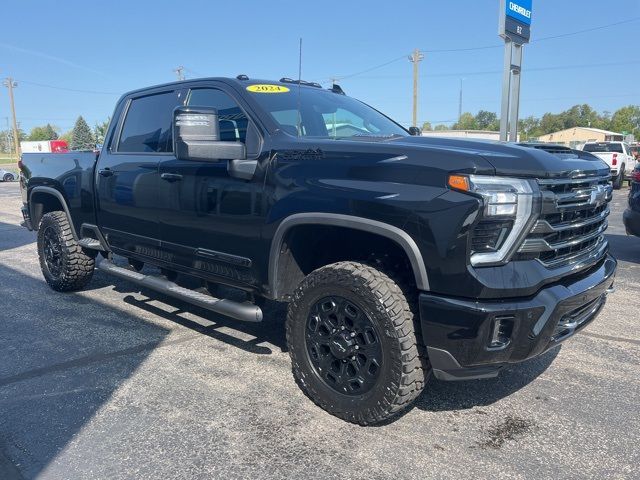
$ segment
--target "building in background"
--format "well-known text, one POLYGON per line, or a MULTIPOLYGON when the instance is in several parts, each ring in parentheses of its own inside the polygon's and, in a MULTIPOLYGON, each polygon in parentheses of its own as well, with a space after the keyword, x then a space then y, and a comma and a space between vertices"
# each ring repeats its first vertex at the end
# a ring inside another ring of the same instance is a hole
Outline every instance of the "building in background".
POLYGON ((575 127, 540 136, 536 140, 540 142, 558 144, 568 146, 574 148, 589 142, 622 141, 626 140, 624 134, 595 128, 583 127, 575 127))
POLYGON ((491 140, 500 141, 500 132, 496 131, 480 130, 435 130, 437 131, 429 130, 423 130, 421 136, 447 138, 465 138, 472 139, 491 140))

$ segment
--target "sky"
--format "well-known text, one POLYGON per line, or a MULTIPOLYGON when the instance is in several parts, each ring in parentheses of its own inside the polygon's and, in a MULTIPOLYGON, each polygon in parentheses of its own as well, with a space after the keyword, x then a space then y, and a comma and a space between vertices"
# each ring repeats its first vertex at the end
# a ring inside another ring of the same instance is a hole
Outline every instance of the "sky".
MULTIPOLYGON (((302 79, 324 82, 335 76, 346 93, 368 103, 403 124, 410 125, 412 113, 412 65, 407 58, 413 49, 420 49, 426 57, 420 64, 418 120, 450 124, 457 119, 461 79, 463 86, 463 110, 475 113, 481 109, 499 113, 503 56, 502 39, 498 37, 498 0, 347 1, 331 2, 245 0, 241 2, 137 0, 100 2, 22 0, 3 3, 0 33, 0 78, 12 77, 19 83, 14 95, 18 120, 25 131, 50 122, 64 131, 71 129, 77 116, 82 114, 91 126, 110 117, 119 95, 133 89, 176 80, 175 67, 184 65, 187 78, 246 75, 261 79, 297 78, 299 38, 303 41, 302 79)), ((613 111, 625 105, 640 104, 640 0, 533 0, 532 42, 524 48, 520 117, 562 111, 573 105, 587 103, 599 111, 613 111)), ((10 112, 7 88, 0 88, 0 129, 6 129, 10 112)))

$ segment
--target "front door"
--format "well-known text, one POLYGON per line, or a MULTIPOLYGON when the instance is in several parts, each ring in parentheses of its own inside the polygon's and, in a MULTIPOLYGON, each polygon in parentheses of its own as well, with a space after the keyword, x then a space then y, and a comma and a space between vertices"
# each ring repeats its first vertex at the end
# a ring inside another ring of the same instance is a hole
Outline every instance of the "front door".
MULTIPOLYGON (((255 261, 256 251, 259 245, 261 229, 265 221, 265 208, 262 183, 256 178, 248 180, 232 177, 228 172, 228 161, 211 162, 189 161, 166 158, 160 164, 161 185, 160 190, 160 226, 162 246, 179 266, 198 276, 237 286, 252 286, 258 283, 255 261)), ((220 126, 220 140, 245 142, 248 159, 259 157, 260 138, 256 127, 236 100, 221 88, 192 88, 187 97, 186 105, 214 107, 218 110, 220 126)))
POLYGON ((174 158, 172 152, 171 123, 173 109, 181 103, 182 91, 169 90, 129 99, 124 108, 124 117, 119 138, 113 139, 108 147, 104 148, 100 156, 97 167, 98 222, 110 246, 119 254, 133 253, 139 256, 164 259, 160 249, 159 212, 158 208, 160 180, 159 167, 161 160, 174 158))

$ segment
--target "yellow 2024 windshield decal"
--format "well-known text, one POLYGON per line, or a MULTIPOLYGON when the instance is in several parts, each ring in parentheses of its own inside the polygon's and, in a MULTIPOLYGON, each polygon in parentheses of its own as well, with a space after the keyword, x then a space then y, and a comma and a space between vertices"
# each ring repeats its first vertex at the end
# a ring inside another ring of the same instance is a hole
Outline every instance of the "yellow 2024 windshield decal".
POLYGON ((248 91, 256 93, 285 93, 290 91, 288 87, 283 86, 279 85, 265 84, 256 84, 245 87, 248 91))

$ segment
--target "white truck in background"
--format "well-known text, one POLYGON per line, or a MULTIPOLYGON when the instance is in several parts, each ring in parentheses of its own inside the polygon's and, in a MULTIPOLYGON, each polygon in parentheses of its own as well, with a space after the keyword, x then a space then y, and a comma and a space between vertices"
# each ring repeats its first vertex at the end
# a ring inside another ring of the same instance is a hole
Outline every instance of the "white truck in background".
POLYGON ((45 141, 24 141, 20 142, 20 148, 22 153, 65 153, 69 150, 67 142, 64 140, 47 140, 45 141))
POLYGON ((636 166, 636 159, 631 150, 630 145, 625 142, 619 141, 612 141, 608 142, 587 142, 582 148, 583 151, 589 152, 597 156, 609 165, 614 189, 620 189, 625 178, 629 178, 629 176, 636 166))

